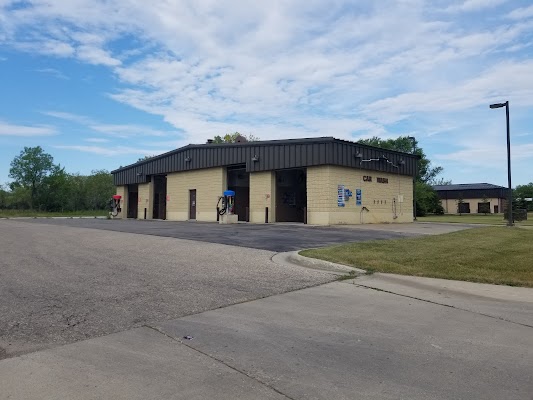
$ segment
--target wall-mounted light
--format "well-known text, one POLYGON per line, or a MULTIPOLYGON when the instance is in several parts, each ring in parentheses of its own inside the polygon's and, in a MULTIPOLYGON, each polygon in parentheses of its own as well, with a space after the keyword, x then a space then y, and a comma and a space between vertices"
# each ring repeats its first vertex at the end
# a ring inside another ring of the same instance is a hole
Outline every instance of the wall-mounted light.
POLYGON ((141 172, 137 172, 136 176, 137 175, 139 177, 140 177, 144 174, 141 172))
POLYGON ((402 166, 405 165, 405 161, 402 159, 400 159, 398 163, 398 164, 402 166))
POLYGON ((362 159, 362 157, 363 157, 361 153, 358 152, 353 156, 357 159, 362 159))
POLYGON ((258 155, 254 155, 252 158, 253 163, 254 162, 258 162, 259 161, 259 157, 258 155))
POLYGON ((191 162, 192 158, 191 160, 191 157, 186 157, 185 160, 185 162, 191 162))

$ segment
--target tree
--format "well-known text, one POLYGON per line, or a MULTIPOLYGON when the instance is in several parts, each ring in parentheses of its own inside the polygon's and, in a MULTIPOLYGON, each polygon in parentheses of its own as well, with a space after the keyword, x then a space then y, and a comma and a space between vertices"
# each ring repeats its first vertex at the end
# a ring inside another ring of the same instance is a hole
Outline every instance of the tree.
POLYGON ((33 209, 38 192, 42 185, 44 179, 53 171, 54 165, 52 156, 44 152, 40 146, 35 147, 24 147, 19 156, 15 157, 12 161, 10 165, 9 177, 15 181, 11 185, 12 190, 17 187, 21 187, 30 190, 30 202, 29 206, 33 209))
POLYGON ((533 201, 526 201, 525 199, 533 198, 533 182, 526 185, 518 185, 513 191, 513 199, 520 199, 522 207, 527 209, 529 211, 533 211, 533 201))
POLYGON ((490 214, 490 203, 486 195, 484 194, 482 197, 482 202, 480 207, 479 212, 483 212, 486 216, 489 212, 490 214))
POLYGON ((378 137, 373 137, 370 139, 359 140, 358 143, 395 151, 419 155, 421 158, 418 162, 418 169, 416 177, 417 181, 424 182, 430 184, 434 184, 438 175, 443 172, 443 168, 439 166, 432 166, 430 161, 425 154, 422 148, 418 147, 418 143, 415 138, 414 140, 407 136, 401 136, 395 139, 390 139, 384 140, 378 137))
POLYGON ((452 180, 447 180, 443 178, 441 178, 433 180, 432 185, 450 185, 452 184, 452 180))
POLYGON ((9 200, 10 192, 8 192, 4 185, 0 185, 0 209, 4 209, 8 208, 8 204, 9 200))
POLYGON ((139 162, 147 160, 152 158, 156 156, 154 155, 145 155, 145 156, 138 159, 137 162, 139 162))
POLYGON ((464 199, 463 194, 461 191, 458 195, 457 202, 458 210, 459 215, 462 215, 463 209, 464 199))
POLYGON ((259 141, 260 139, 257 137, 251 134, 248 135, 239 133, 240 132, 235 132, 233 133, 224 135, 223 137, 219 135, 215 136, 213 139, 213 143, 217 144, 228 143, 235 143, 238 137, 240 136, 246 139, 246 141, 251 142, 259 141))
POLYGON ((60 166, 53 166, 51 173, 43 179, 41 190, 38 194, 39 205, 43 207, 47 211, 61 211, 68 210, 68 207, 72 190, 71 189, 69 178, 69 174, 60 166))
POLYGON ((429 213, 434 214, 444 214, 444 209, 441 204, 441 202, 436 192, 431 185, 423 182, 416 182, 416 203, 417 211, 416 209, 417 216, 424 216, 429 213))
POLYGON ((87 200, 86 207, 92 210, 105 209, 110 199, 115 192, 115 188, 112 175, 106 170, 93 170, 86 180, 86 186, 87 200))

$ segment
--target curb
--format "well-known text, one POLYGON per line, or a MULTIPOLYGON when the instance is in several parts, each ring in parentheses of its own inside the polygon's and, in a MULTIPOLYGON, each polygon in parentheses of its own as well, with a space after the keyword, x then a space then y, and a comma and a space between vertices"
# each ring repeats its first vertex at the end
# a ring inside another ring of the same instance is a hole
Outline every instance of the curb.
POLYGON ((278 264, 289 264, 307 268, 330 272, 337 275, 355 274, 357 276, 367 273, 365 270, 357 268, 322 260, 305 257, 299 254, 297 250, 289 252, 278 253, 272 257, 272 261, 278 264))

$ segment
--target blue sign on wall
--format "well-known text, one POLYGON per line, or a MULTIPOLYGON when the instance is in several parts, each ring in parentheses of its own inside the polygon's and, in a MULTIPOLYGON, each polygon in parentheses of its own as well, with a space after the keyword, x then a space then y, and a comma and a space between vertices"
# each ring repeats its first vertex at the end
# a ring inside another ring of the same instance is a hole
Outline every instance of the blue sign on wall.
POLYGON ((337 199, 338 203, 338 207, 344 207, 345 205, 345 189, 344 185, 338 185, 338 197, 337 199))
POLYGON ((357 206, 361 206, 362 204, 362 190, 360 189, 356 189, 356 204, 357 206))

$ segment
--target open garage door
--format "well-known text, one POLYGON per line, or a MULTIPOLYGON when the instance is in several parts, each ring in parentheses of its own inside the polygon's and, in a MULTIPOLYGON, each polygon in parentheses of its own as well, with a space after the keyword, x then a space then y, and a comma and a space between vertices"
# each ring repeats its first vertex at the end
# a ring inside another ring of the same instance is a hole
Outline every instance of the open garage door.
POLYGON ((231 190, 235 192, 235 212, 238 216, 238 221, 249 221, 250 187, 250 174, 246 170, 244 166, 240 166, 238 167, 228 167, 227 172, 227 184, 228 190, 231 190))
POLYGON ((132 185, 128 185, 128 195, 127 214, 127 218, 137 218, 138 216, 138 185, 134 184, 130 184, 132 185))
POLYGON ((167 177, 164 175, 158 175, 153 177, 154 187, 153 215, 153 219, 166 219, 166 208, 167 186, 167 177))
POLYGON ((305 215, 307 204, 306 175, 306 169, 292 169, 276 171, 276 222, 306 222, 305 215))

